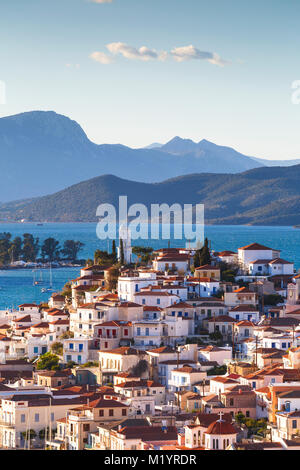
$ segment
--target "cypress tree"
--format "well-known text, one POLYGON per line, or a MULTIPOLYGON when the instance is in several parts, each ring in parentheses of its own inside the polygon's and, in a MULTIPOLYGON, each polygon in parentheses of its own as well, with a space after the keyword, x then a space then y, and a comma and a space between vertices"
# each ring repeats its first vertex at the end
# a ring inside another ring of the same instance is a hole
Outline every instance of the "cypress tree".
POLYGON ((114 262, 115 262, 117 258, 116 245, 115 240, 113 240, 112 245, 112 253, 114 262))
POLYGON ((124 240, 120 239, 120 261, 121 265, 124 265, 124 250, 123 241, 124 240))

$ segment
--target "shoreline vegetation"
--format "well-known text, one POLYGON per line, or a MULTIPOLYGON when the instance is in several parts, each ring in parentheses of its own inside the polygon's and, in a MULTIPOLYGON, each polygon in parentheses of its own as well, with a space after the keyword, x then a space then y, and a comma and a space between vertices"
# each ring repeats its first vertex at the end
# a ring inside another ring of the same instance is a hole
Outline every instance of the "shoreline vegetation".
POLYGON ((78 255, 84 246, 83 242, 72 240, 66 240, 61 246, 59 241, 52 237, 49 237, 42 241, 38 238, 29 233, 25 233, 21 236, 17 236, 13 238, 11 232, 2 232, 0 235, 0 269, 39 269, 53 267, 53 268, 62 267, 79 267, 85 264, 85 260, 78 259, 78 255))

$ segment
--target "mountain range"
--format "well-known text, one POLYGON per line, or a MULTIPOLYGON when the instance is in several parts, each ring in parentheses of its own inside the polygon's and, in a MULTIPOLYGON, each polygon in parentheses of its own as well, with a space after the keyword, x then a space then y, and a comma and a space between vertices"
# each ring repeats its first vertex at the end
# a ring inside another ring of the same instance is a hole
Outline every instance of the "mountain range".
MULTIPOLYGON (((0 170, 1 174, 0 201, 22 200, 54 193, 65 188, 98 175, 112 174, 121 178, 147 183, 156 183, 172 178, 195 173, 222 173, 233 174, 256 168, 274 164, 274 162, 244 155, 231 148, 217 145, 202 139, 199 143, 176 137, 165 145, 153 144, 148 148, 134 149, 121 145, 98 145, 90 141, 79 124, 66 117, 51 111, 33 111, 12 116, 0 118, 0 170)), ((280 164, 288 165, 295 162, 284 161, 280 164)))
POLYGON ((128 205, 135 203, 144 203, 149 209, 151 204, 158 203, 205 204, 205 222, 210 224, 293 225, 300 224, 300 165, 290 167, 257 168, 238 174, 193 174, 170 179, 160 183, 148 183, 131 181, 111 175, 99 176, 75 185, 51 195, 25 201, 13 202, 0 205, 0 219, 17 220, 25 219, 29 221, 83 222, 96 221, 96 209, 100 203, 110 203, 118 207, 118 199, 120 195, 128 195, 128 205))

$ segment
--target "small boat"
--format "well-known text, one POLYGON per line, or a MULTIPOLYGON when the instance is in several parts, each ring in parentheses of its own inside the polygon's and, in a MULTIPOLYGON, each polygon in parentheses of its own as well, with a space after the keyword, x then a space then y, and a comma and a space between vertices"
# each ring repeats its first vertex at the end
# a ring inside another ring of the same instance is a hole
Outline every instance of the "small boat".
POLYGON ((42 288, 41 291, 42 293, 51 292, 55 292, 53 291, 52 280, 52 266, 50 262, 50 278, 49 287, 47 288, 42 288))

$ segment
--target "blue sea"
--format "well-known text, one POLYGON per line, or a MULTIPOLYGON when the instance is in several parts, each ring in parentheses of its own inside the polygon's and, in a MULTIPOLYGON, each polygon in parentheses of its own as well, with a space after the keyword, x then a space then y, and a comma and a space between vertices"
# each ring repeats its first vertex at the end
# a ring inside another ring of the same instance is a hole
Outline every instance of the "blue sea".
MULTIPOLYGON (((300 269, 300 229, 289 227, 219 226, 205 226, 205 235, 211 242, 211 248, 218 251, 225 250, 236 251, 238 247, 257 242, 273 248, 282 250, 282 257, 295 262, 296 269, 300 269)), ((99 240, 96 234, 96 223, 44 223, 41 227, 34 223, 19 224, 15 223, 0 223, 0 232, 11 232, 13 237, 22 235, 26 233, 30 233, 39 238, 41 242, 49 237, 54 237, 62 243, 66 240, 71 239, 78 240, 84 243, 84 247, 80 253, 79 258, 93 258, 93 254, 96 249, 111 250, 111 242, 99 240)), ((0 270, 0 309, 8 308, 22 303, 46 301, 50 294, 41 292, 41 286, 33 286, 33 279, 34 273, 29 269, 21 269, 19 270, 0 270)), ((53 287, 55 291, 60 290, 67 281, 78 276, 80 268, 58 268, 53 270, 53 287)), ((166 240, 138 240, 132 244, 138 245, 151 246, 156 249, 168 246, 166 240)), ((186 243, 182 240, 171 240, 171 247, 184 247, 186 243)), ((42 274, 46 286, 49 281, 49 273, 46 269, 42 274)), ((37 278, 39 281, 40 273, 37 278)))

